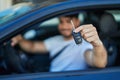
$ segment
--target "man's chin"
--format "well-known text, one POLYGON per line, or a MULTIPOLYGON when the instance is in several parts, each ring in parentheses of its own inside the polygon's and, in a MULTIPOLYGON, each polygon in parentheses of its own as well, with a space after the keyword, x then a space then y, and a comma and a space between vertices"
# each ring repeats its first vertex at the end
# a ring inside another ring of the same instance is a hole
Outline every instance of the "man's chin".
POLYGON ((71 38, 73 36, 71 35, 63 35, 64 38, 71 38))

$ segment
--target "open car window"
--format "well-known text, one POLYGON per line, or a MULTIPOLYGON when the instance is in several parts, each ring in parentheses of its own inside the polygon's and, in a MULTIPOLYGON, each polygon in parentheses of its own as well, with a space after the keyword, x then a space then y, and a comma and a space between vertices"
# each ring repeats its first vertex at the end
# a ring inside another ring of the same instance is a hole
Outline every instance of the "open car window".
MULTIPOLYGON (((118 29, 120 25, 120 21, 119 19, 120 15, 119 14, 119 10, 106 10, 102 12, 104 13, 100 13, 96 11, 83 11, 78 13, 79 15, 78 17, 80 21, 81 25, 86 24, 93 24, 96 28, 100 37, 108 53, 108 62, 106 68, 120 66, 119 54, 119 46, 120 48, 119 36, 115 37, 115 35, 112 37, 108 35, 113 33, 116 33, 120 31, 118 29), (111 21, 112 25, 106 25, 111 22, 105 21, 109 19, 106 18, 104 19, 103 15, 109 16, 111 17, 113 22, 112 23, 111 21), (101 20, 103 17, 103 21, 101 20), (115 25, 114 26, 114 27, 111 26, 115 25), (112 29, 112 30, 110 29, 111 27, 112 29)), ((51 64, 52 64, 50 61, 50 52, 46 52, 46 54, 44 54, 41 52, 33 54, 30 53, 25 51, 18 46, 12 47, 10 49, 10 43, 4 43, 5 45, 3 50, 3 46, 1 46, 2 52, 0 52, 6 55, 0 55, 3 57, 3 56, 5 57, 6 56, 6 58, 3 59, 5 59, 4 62, 0 62, 2 63, 1 65, 4 74, 22 73, 29 73, 46 72, 50 72, 51 64), (12 52, 15 53, 11 55, 10 53, 8 54, 12 48, 20 52, 20 55, 19 53, 17 54, 16 51, 14 51, 12 52), (19 63, 21 64, 16 64, 16 62, 15 63, 16 65, 16 66, 13 64, 14 62, 15 61, 19 61, 17 63, 19 63), (12 57, 16 57, 17 60, 14 60, 12 57), (13 55, 16 54, 17 56, 17 57, 15 56, 13 55), (9 44, 9 46, 7 45, 5 44, 9 44), (7 51, 4 51, 5 50, 7 51), (20 68, 21 67, 23 68, 20 68)), ((39 22, 38 23, 32 26, 31 25, 32 29, 25 30, 25 32, 23 31, 25 33, 17 33, 22 35, 26 40, 33 41, 47 41, 51 39, 49 38, 59 35, 61 35, 59 31, 58 30, 58 26, 60 22, 59 17, 60 16, 56 16, 54 17, 49 19, 42 22, 43 23, 39 22)), ((79 70, 67 70, 70 71, 80 71, 92 69, 96 69, 97 68, 92 68, 85 63, 87 62, 84 62, 83 65, 87 66, 87 68, 79 70)), ((60 61, 56 61, 56 65, 52 65, 60 67, 59 66, 60 63, 64 64, 66 62, 60 61)), ((62 41, 61 37, 60 39, 57 39, 55 38, 54 42, 55 40, 58 44, 61 39, 62 41)), ((71 57, 67 57, 68 62, 70 58, 71 57)), ((51 48, 54 50, 56 47, 51 48)), ((66 54, 65 56, 69 55, 70 54, 66 54)), ((62 71, 57 71, 60 72, 64 72, 62 71)), ((49 47, 49 46, 50 45, 46 46, 49 47)), ((71 49, 72 51, 72 48, 71 49)))

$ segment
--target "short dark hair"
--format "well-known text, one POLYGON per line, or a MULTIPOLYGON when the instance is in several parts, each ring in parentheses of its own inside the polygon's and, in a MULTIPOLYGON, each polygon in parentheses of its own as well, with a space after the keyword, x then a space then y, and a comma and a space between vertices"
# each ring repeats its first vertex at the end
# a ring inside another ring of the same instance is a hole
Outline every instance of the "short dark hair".
POLYGON ((67 15, 63 16, 65 17, 76 18, 78 18, 79 14, 69 14, 67 15))

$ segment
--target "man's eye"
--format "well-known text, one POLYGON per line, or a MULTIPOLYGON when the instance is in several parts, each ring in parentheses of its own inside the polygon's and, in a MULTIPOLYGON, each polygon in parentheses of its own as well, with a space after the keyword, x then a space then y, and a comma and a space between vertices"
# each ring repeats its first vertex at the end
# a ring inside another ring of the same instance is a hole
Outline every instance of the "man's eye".
POLYGON ((61 24, 63 24, 62 20, 60 23, 61 24))
POLYGON ((61 20, 58 22, 63 23, 61 20))
POLYGON ((67 23, 70 23, 70 20, 67 20, 67 23))

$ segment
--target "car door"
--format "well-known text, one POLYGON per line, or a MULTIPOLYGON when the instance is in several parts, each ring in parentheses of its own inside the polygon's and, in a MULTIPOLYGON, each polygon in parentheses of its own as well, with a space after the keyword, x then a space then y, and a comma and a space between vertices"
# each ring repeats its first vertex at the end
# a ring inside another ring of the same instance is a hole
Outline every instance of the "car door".
MULTIPOLYGON (((38 9, 35 10, 30 12, 28 15, 28 13, 20 17, 13 20, 14 21, 6 22, 6 24, 1 24, 0 27, 0 43, 4 43, 3 42, 8 40, 15 35, 19 33, 23 30, 27 29, 28 27, 31 28, 33 28, 30 26, 37 24, 38 22, 42 22, 49 18, 65 14, 69 12, 75 12, 81 10, 86 10, 103 9, 118 9, 120 8, 119 3, 120 5, 120 1, 97 1, 97 4, 95 0, 91 1, 86 1, 70 0, 72 1, 67 1, 63 2, 53 5, 38 9)), ((90 79, 88 80, 96 79, 100 80, 103 79, 107 79, 112 80, 116 78, 116 79, 118 78, 119 80, 120 76, 119 78, 120 71, 119 67, 117 68, 111 68, 95 70, 81 71, 77 71, 59 72, 55 72, 51 73, 51 72, 40 73, 22 74, 15 75, 1 76, 0 78, 3 79, 12 79, 10 80, 19 79, 33 79, 40 80, 38 79, 45 80, 50 79, 54 80, 59 79, 57 80, 72 79, 76 80, 79 79, 90 79)))

